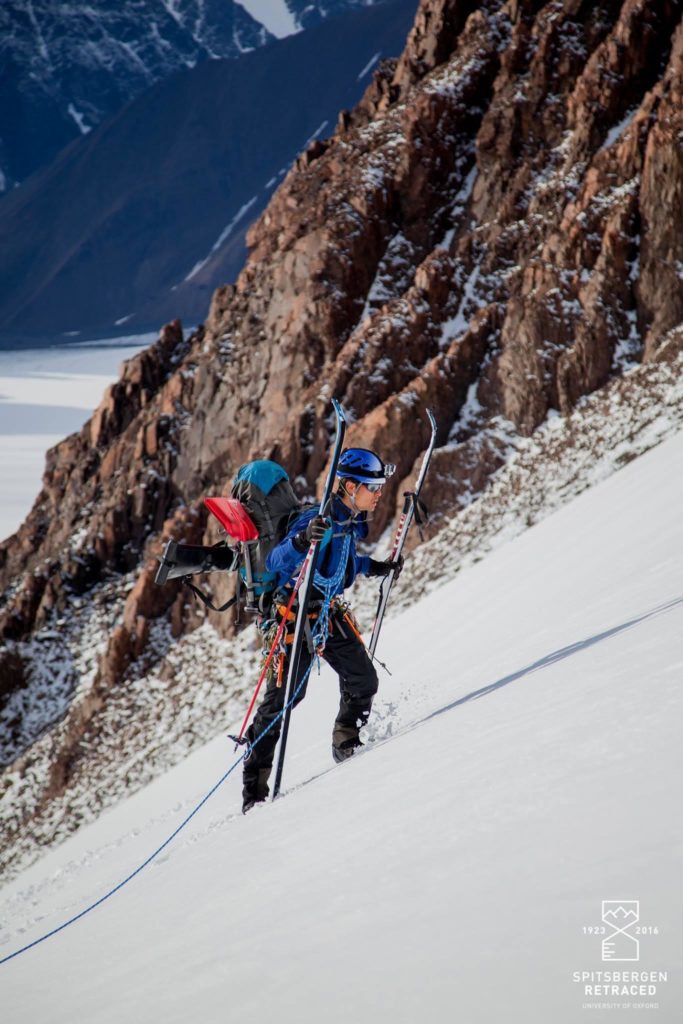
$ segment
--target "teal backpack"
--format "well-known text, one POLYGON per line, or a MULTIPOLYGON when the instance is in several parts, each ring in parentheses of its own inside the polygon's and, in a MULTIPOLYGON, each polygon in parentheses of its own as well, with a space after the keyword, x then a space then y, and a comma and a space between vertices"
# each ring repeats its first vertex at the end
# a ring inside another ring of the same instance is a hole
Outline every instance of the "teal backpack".
POLYGON ((286 535, 291 524, 303 508, 283 467, 271 460, 257 460, 242 465, 234 478, 230 497, 206 498, 204 504, 220 523, 233 543, 229 546, 223 541, 212 547, 183 545, 171 539, 167 544, 155 580, 160 585, 172 579, 181 579, 211 610, 224 611, 233 605, 237 606, 237 621, 240 607, 267 618, 270 614, 277 574, 266 571, 266 560, 269 553, 286 535), (191 580, 191 576, 217 570, 234 570, 238 572, 235 596, 218 608, 191 580))

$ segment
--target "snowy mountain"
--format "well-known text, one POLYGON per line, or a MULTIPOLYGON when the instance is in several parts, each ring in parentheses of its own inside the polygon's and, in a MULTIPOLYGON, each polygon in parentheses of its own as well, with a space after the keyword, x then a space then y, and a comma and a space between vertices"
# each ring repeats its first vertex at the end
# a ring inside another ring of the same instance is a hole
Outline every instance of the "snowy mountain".
POLYGON ((49 162, 65 144, 87 133, 154 83, 206 60, 231 59, 332 15, 363 5, 359 0, 313 0, 300 7, 282 0, 149 0, 94 0, 86 5, 56 4, 48 0, 4 0, 0 8, 0 90, 3 100, 0 110, 0 194, 49 162))
POLYGON ((370 6, 380 0, 312 0, 248 0, 239 0, 242 6, 271 33, 278 38, 312 27, 329 17, 335 17, 348 11, 370 6))
POLYGON ((297 25, 305 29, 320 23, 323 19, 336 16, 347 10, 367 7, 378 0, 320 0, 316 3, 312 3, 307 0, 284 0, 297 25))
POLYGON ((88 5, 55 4, 49 0, 6 0, 0 7, 0 88, 3 98, 0 116, 0 191, 26 179, 37 168, 46 165, 66 143, 88 132, 152 84, 183 68, 191 68, 205 59, 234 58, 267 42, 273 37, 234 0, 143 0, 96 0, 88 5))
POLYGON ((414 15, 416 0, 398 0, 349 12, 233 60, 206 60, 147 88, 123 110, 68 147, 51 164, 0 201, 0 346, 56 341, 69 332, 113 334, 158 329, 159 324, 179 315, 192 324, 202 320, 216 286, 235 280, 245 260, 244 233, 261 212, 296 157, 309 144, 332 133, 340 110, 357 104, 380 58, 400 54, 414 15))
MULTIPOLYGON (((679 881, 683 837, 678 806, 683 779, 680 751, 680 635, 683 622, 681 527, 683 436, 681 432, 454 578, 443 577, 435 591, 386 625, 379 651, 389 664, 361 755, 342 766, 332 766, 328 741, 336 702, 336 678, 325 668, 293 717, 283 799, 241 816, 238 772, 233 772, 171 844, 110 899, 45 942, 0 966, 4 1021, 105 1024, 125 1017, 141 1024, 273 1020, 288 1024, 408 1024, 457 1020, 473 1024, 572 1024, 590 1019, 651 1019, 674 1024, 683 1010, 680 934, 683 894, 679 881), (603 908, 626 898, 639 904, 638 962, 606 962, 603 936, 614 933, 603 908)), ((0 959, 44 935, 104 897, 161 846, 235 761, 233 747, 222 734, 162 778, 49 854, 0 892, 0 959)))

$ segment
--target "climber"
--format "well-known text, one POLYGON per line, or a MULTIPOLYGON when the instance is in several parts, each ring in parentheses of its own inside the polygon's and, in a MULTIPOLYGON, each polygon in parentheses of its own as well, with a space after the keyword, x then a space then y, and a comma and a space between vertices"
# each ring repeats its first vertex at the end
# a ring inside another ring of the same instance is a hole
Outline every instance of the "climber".
MULTIPOLYGON (((376 510, 386 480, 396 469, 392 464, 385 464, 375 452, 361 448, 348 448, 341 455, 337 471, 338 487, 333 497, 328 517, 322 517, 318 506, 311 507, 297 517, 287 535, 268 555, 267 570, 278 573, 277 587, 282 599, 275 601, 279 623, 285 613, 289 594, 312 540, 320 543, 318 573, 329 579, 339 574, 340 560, 346 551, 346 568, 338 594, 350 587, 357 575, 385 577, 393 570, 397 578, 404 561, 381 561, 356 553, 356 540, 363 540, 368 534, 367 518, 376 510)), ((337 763, 349 758, 362 744, 358 734, 368 720, 378 684, 376 671, 363 643, 358 627, 346 604, 338 599, 333 602, 328 635, 322 655, 339 676, 340 703, 332 734, 332 755, 337 763)), ((243 812, 248 811, 255 803, 265 801, 269 794, 268 782, 281 725, 279 718, 245 757, 243 775, 243 812)), ((286 628, 278 666, 271 676, 263 700, 246 734, 247 740, 252 744, 279 714, 284 706, 286 676, 294 629, 296 604, 286 628)), ((309 643, 303 647, 295 686, 308 671, 313 654, 309 643)), ((322 606, 322 594, 314 588, 308 611, 309 618, 314 619, 322 606)), ((296 705, 304 698, 306 690, 305 683, 296 698, 296 705)), ((311 630, 308 626, 307 638, 310 642, 311 630)))

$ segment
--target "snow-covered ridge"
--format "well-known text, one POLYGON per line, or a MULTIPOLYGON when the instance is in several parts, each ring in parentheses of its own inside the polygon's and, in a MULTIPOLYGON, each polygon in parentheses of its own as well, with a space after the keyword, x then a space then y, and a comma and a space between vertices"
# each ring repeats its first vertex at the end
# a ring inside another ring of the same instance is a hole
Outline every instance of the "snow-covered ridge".
POLYGON ((104 701, 95 736, 87 732, 78 743, 79 751, 97 743, 97 768, 90 764, 86 778, 77 774, 66 798, 52 800, 31 829, 26 827, 66 750, 71 749, 70 728, 101 698, 93 685, 100 653, 120 618, 121 603, 135 581, 126 578, 98 587, 87 604, 78 604, 55 622, 55 630, 39 630, 29 643, 16 644, 18 655, 37 655, 30 684, 4 712, 4 728, 17 712, 31 713, 27 724, 36 727, 43 723, 43 735, 0 776, 0 820, 4 839, 0 859, 2 876, 9 879, 22 864, 39 856, 45 845, 62 841, 76 828, 173 766, 220 728, 241 714, 244 688, 255 676, 257 652, 251 631, 244 632, 236 643, 222 640, 207 622, 193 633, 174 642, 165 619, 153 625, 149 659, 136 667, 118 693, 104 701), (54 660, 59 659, 60 675, 55 681, 54 660), (69 716, 63 717, 68 704, 69 716))

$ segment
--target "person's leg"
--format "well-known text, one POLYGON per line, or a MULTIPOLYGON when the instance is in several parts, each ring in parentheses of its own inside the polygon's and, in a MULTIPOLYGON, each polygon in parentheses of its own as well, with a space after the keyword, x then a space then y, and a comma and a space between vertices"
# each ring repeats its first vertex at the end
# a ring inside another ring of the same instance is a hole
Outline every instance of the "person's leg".
MULTIPOLYGON (((269 794, 268 781, 273 764, 274 754, 281 731, 282 717, 278 718, 284 707, 291 646, 289 645, 285 662, 282 685, 278 687, 275 677, 270 681, 262 701, 251 724, 245 734, 249 744, 254 744, 244 761, 243 774, 243 812, 249 810, 255 803, 265 801, 269 794), (273 723, 272 727, 256 742, 258 738, 273 723)), ((304 643, 301 654, 297 676, 296 686, 309 668, 311 656, 304 643)), ((307 686, 307 682, 296 696, 294 707, 304 698, 307 686)))
POLYGON ((333 729, 332 750, 334 759, 339 762, 353 755, 356 748, 362 745, 359 736, 360 731, 367 722, 371 710, 373 698, 378 688, 378 680, 376 671, 364 645, 345 622, 339 626, 335 620, 333 631, 328 638, 323 657, 338 674, 340 683, 340 705, 333 729))

